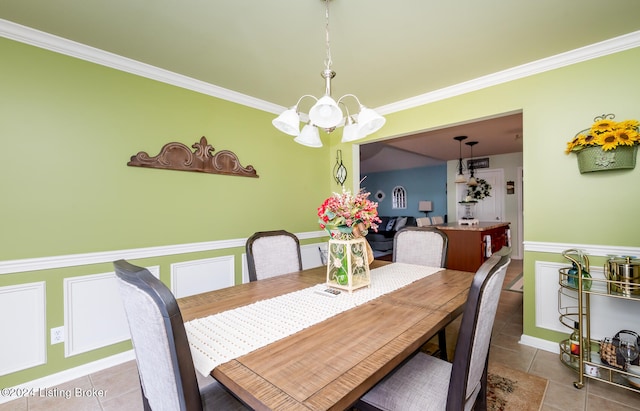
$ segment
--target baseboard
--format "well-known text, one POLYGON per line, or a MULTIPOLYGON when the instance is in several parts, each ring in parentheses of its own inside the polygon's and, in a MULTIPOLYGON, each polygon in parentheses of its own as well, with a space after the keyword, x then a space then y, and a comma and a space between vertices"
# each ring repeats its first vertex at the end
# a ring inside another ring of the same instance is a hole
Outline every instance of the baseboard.
POLYGON ((519 343, 525 345, 538 349, 554 353, 559 354, 560 350, 559 349, 559 344, 555 342, 541 339, 539 338, 530 336, 523 334, 520 339, 519 343))
MULTIPOLYGON (((135 359, 135 355, 133 349, 125 352, 108 357, 57 373, 53 374, 12 387, 6 387, 8 392, 20 392, 24 389, 41 389, 54 387, 72 380, 86 376, 90 374, 104 370, 126 362, 135 359)), ((2 395, 0 398, 0 404, 19 398, 19 396, 8 396, 2 395)))

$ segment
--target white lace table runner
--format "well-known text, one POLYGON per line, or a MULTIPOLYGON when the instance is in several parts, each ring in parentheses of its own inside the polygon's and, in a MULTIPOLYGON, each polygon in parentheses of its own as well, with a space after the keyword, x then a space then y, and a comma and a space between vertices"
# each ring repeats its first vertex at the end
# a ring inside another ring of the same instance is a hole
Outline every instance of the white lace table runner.
POLYGON ((201 374, 207 375, 217 366, 293 334, 338 314, 398 289, 441 270, 437 268, 398 263, 394 263, 371 270, 371 285, 357 290, 350 294, 344 291, 334 298, 318 294, 314 291, 328 288, 323 283, 311 287, 247 305, 206 317, 186 322, 185 326, 195 366, 201 374))

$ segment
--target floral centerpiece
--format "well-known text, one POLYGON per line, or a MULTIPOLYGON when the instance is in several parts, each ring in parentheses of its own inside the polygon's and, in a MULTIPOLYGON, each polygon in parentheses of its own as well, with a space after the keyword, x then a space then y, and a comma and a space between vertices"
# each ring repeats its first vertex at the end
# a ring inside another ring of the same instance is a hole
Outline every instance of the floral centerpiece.
POLYGON ((327 265, 327 284, 333 287, 341 288, 351 292, 355 289, 370 285, 370 277, 369 264, 373 259, 373 253, 365 237, 369 228, 377 231, 380 220, 377 213, 377 203, 368 199, 370 193, 360 190, 355 195, 343 188, 342 193, 334 193, 324 201, 317 211, 320 227, 328 231, 331 237, 329 241, 327 265))
POLYGON ((366 230, 370 228, 377 232, 378 225, 381 221, 377 212, 378 203, 372 201, 367 198, 371 193, 360 190, 357 194, 353 195, 350 191, 343 188, 342 193, 334 193, 328 198, 323 203, 318 209, 319 223, 321 228, 327 230, 330 234, 332 238, 347 240, 352 238, 366 235, 366 230))
POLYGON ((579 168, 581 173, 593 171, 626 168, 634 168, 637 148, 640 143, 639 120, 627 120, 619 122, 614 121, 615 115, 611 114, 606 114, 595 118, 590 128, 581 131, 568 143, 565 150, 566 154, 575 153, 578 157, 579 168))

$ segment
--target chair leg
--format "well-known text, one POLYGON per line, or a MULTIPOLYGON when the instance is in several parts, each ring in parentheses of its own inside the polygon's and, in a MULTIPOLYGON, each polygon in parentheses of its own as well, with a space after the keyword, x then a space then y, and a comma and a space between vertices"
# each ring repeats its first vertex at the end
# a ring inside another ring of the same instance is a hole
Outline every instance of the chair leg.
POLYGON ((140 375, 139 374, 140 389, 142 397, 143 409, 145 411, 152 411, 147 398, 145 395, 142 385, 142 383, 140 379, 140 375))
POLYGON ((446 335, 445 328, 442 328, 438 333, 438 341, 440 353, 440 358, 445 361, 448 361, 448 359, 446 341, 446 335))
POLYGON ((480 390, 476 399, 476 402, 474 407, 474 411, 487 411, 487 399, 488 377, 488 355, 486 360, 483 372, 481 379, 481 385, 480 390))

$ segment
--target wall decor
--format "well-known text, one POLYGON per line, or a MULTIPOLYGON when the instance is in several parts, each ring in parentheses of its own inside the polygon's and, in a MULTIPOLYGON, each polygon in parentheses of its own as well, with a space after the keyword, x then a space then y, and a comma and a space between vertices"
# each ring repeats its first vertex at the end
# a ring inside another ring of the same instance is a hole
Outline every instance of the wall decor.
POLYGON ((515 190, 515 185, 514 181, 507 181, 506 186, 506 190, 507 194, 514 194, 515 190))
POLYGON ((346 180, 347 176, 347 170, 343 163, 342 158, 342 151, 337 149, 336 163, 334 166, 334 179, 339 185, 343 185, 346 180))
POLYGON ((157 156, 151 157, 145 152, 139 152, 131 158, 127 165, 132 166, 184 171, 201 172, 215 174, 230 175, 259 178, 256 171, 251 164, 243 168, 236 154, 228 150, 222 150, 213 155, 214 148, 207 142, 206 137, 202 136, 200 141, 195 143, 191 147, 196 150, 193 153, 190 148, 183 144, 178 142, 172 142, 164 145, 157 156))
POLYGON ((467 197, 466 201, 471 201, 469 200, 475 201, 482 200, 487 197, 489 197, 492 195, 490 193, 492 188, 490 184, 484 179, 478 178, 476 186, 468 186, 467 191, 467 197))
POLYGON ((579 132, 567 143, 566 154, 575 153, 577 157, 579 172, 584 173, 600 171, 623 169, 631 169, 635 168, 638 146, 640 142, 640 129, 638 120, 627 120, 619 122, 614 121, 615 114, 604 114, 594 118, 594 122, 590 127, 579 132))
POLYGON ((471 168, 475 169, 484 168, 489 168, 490 165, 489 158, 479 158, 477 159, 471 159, 467 160, 467 168, 471 169, 471 168))

